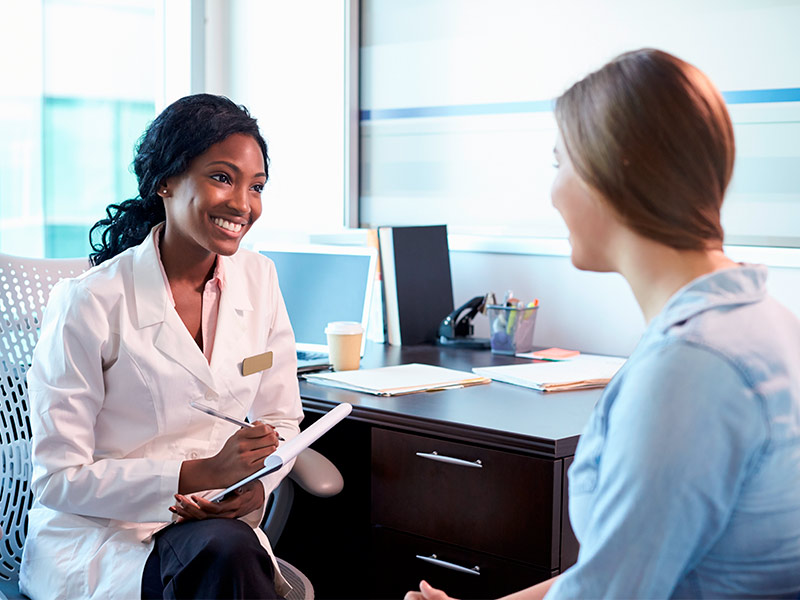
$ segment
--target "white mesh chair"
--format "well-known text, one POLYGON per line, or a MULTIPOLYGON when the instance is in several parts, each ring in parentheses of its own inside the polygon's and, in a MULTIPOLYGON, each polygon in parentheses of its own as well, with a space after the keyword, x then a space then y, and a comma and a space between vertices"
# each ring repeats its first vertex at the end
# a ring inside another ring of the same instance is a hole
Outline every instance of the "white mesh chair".
POLYGON ((33 349, 38 339, 42 315, 52 287, 59 279, 76 276, 89 267, 88 259, 26 259, 0 254, 0 403, 0 438, 2 442, 0 453, 0 522, 2 526, 2 537, 0 541, 0 598, 4 593, 9 599, 20 598, 17 586, 18 573, 27 526, 26 521, 32 498, 30 489, 31 467, 31 433, 27 390, 26 373, 31 363, 33 349))
MULTIPOLYGON (((0 523, 2 527, 0 542, 0 599, 16 600, 25 598, 18 591, 18 575, 27 528, 27 513, 31 505, 31 433, 26 375, 32 360, 33 349, 38 340, 41 319, 53 285, 62 278, 77 276, 89 267, 88 259, 29 259, 0 254, 0 441, 0 523)), ((323 456, 310 449, 299 455, 290 476, 274 491, 270 512, 265 523, 265 530, 272 543, 276 544, 286 522, 294 493, 294 482, 307 492, 320 497, 330 497, 340 492, 344 482, 337 468, 323 456)), ((286 600, 314 600, 313 586, 301 571, 285 561, 278 559, 281 571, 293 588, 286 600)))

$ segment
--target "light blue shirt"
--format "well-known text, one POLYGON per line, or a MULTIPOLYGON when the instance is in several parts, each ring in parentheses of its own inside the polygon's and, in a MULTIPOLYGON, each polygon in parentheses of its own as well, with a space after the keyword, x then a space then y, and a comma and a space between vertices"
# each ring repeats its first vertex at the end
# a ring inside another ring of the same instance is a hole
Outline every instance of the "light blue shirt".
POLYGON ((570 518, 580 545, 579 559, 552 587, 547 598, 657 598, 800 597, 800 321, 765 293, 766 267, 745 265, 700 277, 676 293, 646 330, 636 350, 604 392, 580 440, 569 476, 570 518))

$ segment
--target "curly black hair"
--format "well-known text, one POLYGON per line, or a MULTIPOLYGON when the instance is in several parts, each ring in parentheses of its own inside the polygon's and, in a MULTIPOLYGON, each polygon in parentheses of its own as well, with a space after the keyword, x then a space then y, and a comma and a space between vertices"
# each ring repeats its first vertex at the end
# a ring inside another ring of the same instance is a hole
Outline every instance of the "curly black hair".
POLYGON ((259 144, 264 158, 265 172, 268 176, 268 159, 267 145, 259 130, 256 119, 252 117, 244 106, 237 105, 226 97, 207 94, 198 94, 181 98, 169 106, 151 123, 138 142, 133 167, 137 178, 139 195, 134 198, 106 207, 106 217, 96 222, 89 231, 90 244, 94 251, 90 255, 91 264, 97 265, 142 242, 153 226, 165 220, 164 200, 156 192, 165 185, 167 179, 181 174, 188 169, 193 159, 202 154, 211 146, 236 133, 249 135, 259 144))

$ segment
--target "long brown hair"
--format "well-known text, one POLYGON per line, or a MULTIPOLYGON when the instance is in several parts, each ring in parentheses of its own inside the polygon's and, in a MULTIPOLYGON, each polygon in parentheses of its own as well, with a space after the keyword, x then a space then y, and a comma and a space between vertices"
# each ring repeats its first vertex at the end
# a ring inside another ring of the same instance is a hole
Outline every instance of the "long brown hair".
POLYGON ((613 206, 626 225, 643 236, 677 249, 703 249, 720 247, 724 240, 719 211, 733 170, 735 151, 733 127, 721 94, 705 74, 685 61, 660 50, 642 49, 623 54, 570 87, 556 102, 555 114, 566 149, 578 175, 613 206))

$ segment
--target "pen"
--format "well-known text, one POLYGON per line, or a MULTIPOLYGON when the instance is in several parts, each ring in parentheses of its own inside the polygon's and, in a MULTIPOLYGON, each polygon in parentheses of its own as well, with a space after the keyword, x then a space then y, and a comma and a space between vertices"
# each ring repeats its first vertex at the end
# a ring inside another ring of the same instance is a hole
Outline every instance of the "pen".
MULTIPOLYGON (((192 407, 210 415, 240 426, 241 427, 254 427, 254 424, 243 421, 201 403, 195 401, 191 401, 190 404, 192 407)), ((282 436, 278 436, 279 441, 286 441, 282 436)))

